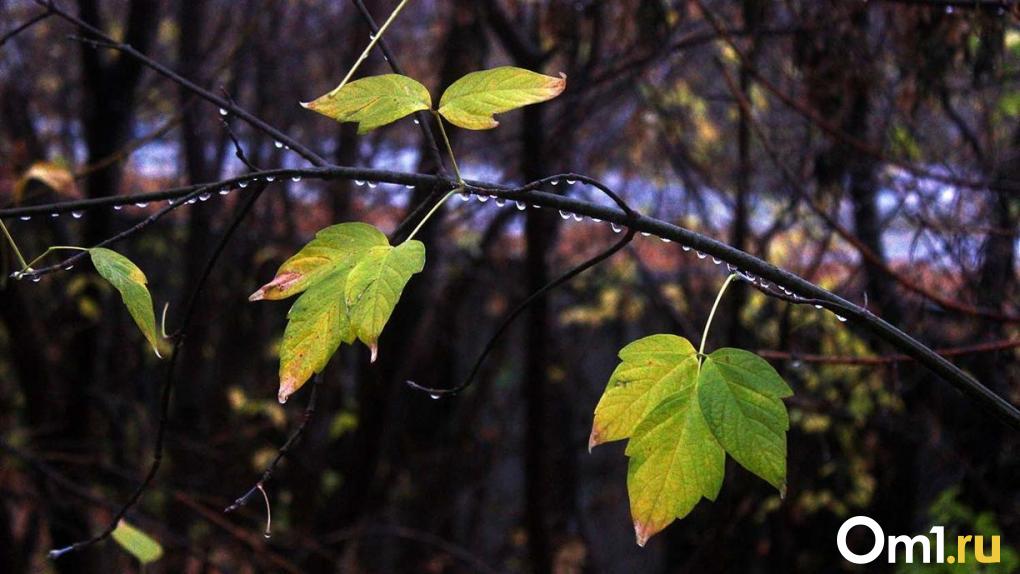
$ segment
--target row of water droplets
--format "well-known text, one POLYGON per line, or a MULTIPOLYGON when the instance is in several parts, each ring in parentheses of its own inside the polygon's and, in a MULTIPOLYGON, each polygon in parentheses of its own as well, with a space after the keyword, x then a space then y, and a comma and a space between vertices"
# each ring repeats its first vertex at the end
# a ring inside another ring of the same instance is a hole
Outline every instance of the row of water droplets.
MULTIPOLYGON (((736 273, 740 279, 766 290, 781 293, 795 300, 805 299, 792 290, 778 284, 773 284, 748 272, 741 270, 728 262, 726 266, 731 273, 736 273)), ((509 203, 508 199, 493 195, 474 194, 466 192, 457 194, 463 202, 468 202, 474 199, 480 203, 486 203, 491 199, 496 206, 501 207, 505 206, 509 203)), ((580 222, 584 220, 585 216, 564 210, 559 210, 559 214, 562 220, 580 222)), ((520 200, 514 200, 513 203, 517 210, 523 211, 527 209, 528 205, 520 200)), ((614 222, 609 222, 610 227, 615 234, 623 232, 623 227, 614 222)), ((566 179, 560 180, 554 180, 549 183, 554 186, 564 180, 569 186, 578 182, 573 179, 566 179)), ((709 257, 705 252, 693 250, 698 259, 705 259, 709 257)), ((721 265, 724 261, 712 255, 711 260, 716 265, 721 265)), ((662 243, 671 243, 672 239, 656 236, 662 243)), ((682 251, 687 252, 693 251, 690 246, 681 244, 682 251)), ((639 235, 643 237, 651 237, 652 233, 640 231, 639 235)), ((841 322, 848 321, 845 317, 835 314, 836 318, 841 322)), ((591 221, 598 223, 604 223, 602 219, 591 217, 591 221)), ((535 209, 542 209, 539 205, 533 203, 531 207, 535 209)), ((822 309, 825 307, 815 304, 816 309, 822 309)), ((439 395, 431 397, 438 399, 439 395)))

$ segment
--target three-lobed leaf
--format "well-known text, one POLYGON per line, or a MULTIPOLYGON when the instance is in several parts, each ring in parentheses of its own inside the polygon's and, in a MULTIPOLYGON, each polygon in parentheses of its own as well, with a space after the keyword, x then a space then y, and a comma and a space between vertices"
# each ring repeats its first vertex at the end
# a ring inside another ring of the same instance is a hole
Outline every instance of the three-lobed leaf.
POLYGON ((116 543, 137 559, 144 565, 158 561, 163 556, 163 548, 157 541, 144 532, 121 519, 111 534, 116 543))
POLYGON ((629 438, 626 454, 629 458, 628 489, 637 539, 640 546, 671 522, 688 514, 702 497, 714 500, 723 482, 725 453, 729 453, 737 462, 781 491, 785 489, 788 416, 781 399, 793 393, 768 362, 746 351, 724 347, 707 356, 699 366, 698 355, 688 340, 672 335, 654 335, 634 341, 620 351, 620 361, 595 411, 590 447, 613 440, 629 438))
POLYGON ((145 273, 126 257, 107 248, 97 247, 87 250, 97 272, 119 292, 123 302, 134 321, 152 347, 157 356, 160 356, 159 345, 152 299, 147 287, 147 279, 145 273))
POLYGON ((428 89, 412 78, 397 74, 386 74, 364 78, 347 83, 308 103, 302 103, 302 106, 340 122, 358 122, 358 133, 362 134, 391 123, 418 111, 431 109, 432 101, 428 89))
POLYGON ((517 67, 506 66, 467 74, 452 84, 441 97, 438 112, 453 124, 466 129, 483 130, 498 127, 498 121, 492 116, 528 105, 543 102, 556 97, 566 88, 566 76, 555 77, 548 76, 517 67))
POLYGON ((371 225, 360 223, 342 223, 318 231, 315 238, 282 264, 273 279, 250 296, 251 301, 282 299, 301 294, 287 314, 288 321, 280 347, 280 378, 279 401, 284 402, 313 376, 322 371, 341 344, 360 339, 371 348, 373 361, 377 354, 377 341, 403 290, 412 275, 423 270, 425 254, 424 245, 415 240, 392 247, 383 233, 371 225))

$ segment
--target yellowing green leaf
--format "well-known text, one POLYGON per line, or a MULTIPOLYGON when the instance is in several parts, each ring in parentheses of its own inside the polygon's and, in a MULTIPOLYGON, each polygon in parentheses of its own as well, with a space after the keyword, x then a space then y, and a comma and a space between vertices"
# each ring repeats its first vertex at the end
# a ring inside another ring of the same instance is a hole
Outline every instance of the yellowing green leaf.
POLYGON ((427 110, 431 109, 431 97, 427 89, 420 83, 408 77, 396 74, 387 74, 363 78, 346 84, 311 102, 301 104, 305 107, 340 122, 358 122, 358 133, 364 133, 393 122, 417 111, 427 110))
POLYGON ((344 290, 346 303, 350 309, 351 322, 357 337, 371 349, 372 361, 377 357, 377 341, 410 278, 425 267, 425 247, 420 241, 407 241, 396 247, 386 246, 373 247, 350 273, 344 290))
POLYGON ((143 272, 127 258, 109 249, 97 247, 88 250, 91 259, 98 273, 112 285, 120 294, 124 303, 133 319, 158 356, 160 355, 152 299, 147 287, 147 279, 143 272))
POLYGON ((566 85, 566 76, 552 77, 516 67, 501 67, 493 69, 470 73, 453 83, 442 96, 438 112, 453 124, 466 129, 479 130, 495 128, 498 124, 493 115, 551 99, 562 93, 566 85))
POLYGON ((342 294, 350 267, 350 266, 333 271, 305 291, 297 300, 288 313, 288 319, 280 349, 280 366, 279 370, 280 384, 278 399, 282 404, 315 374, 322 371, 342 342, 352 343, 354 339, 342 294))
POLYGON ((619 352, 620 361, 596 409, 590 446, 628 437, 628 491, 638 544, 643 546, 648 539, 676 519, 686 516, 703 497, 714 501, 722 485, 727 451, 743 466, 783 491, 786 473, 786 433, 790 424, 782 399, 793 393, 770 365, 752 353, 736 349, 720 349, 704 359, 699 369, 697 353, 687 339, 671 335, 654 335, 632 342, 619 352))
POLYGON ((159 543, 144 532, 129 524, 122 519, 111 533, 112 538, 126 551, 139 560, 143 565, 158 561, 163 556, 163 548, 159 543))
POLYGON ((676 519, 686 516, 703 496, 713 501, 720 491, 725 469, 725 454, 710 432, 699 407, 693 385, 688 384, 684 389, 658 404, 637 426, 627 448, 627 454, 630 458, 627 483, 637 542, 642 547, 651 536, 659 532, 676 519))
POLYGON ((696 351, 688 340, 674 335, 660 334, 643 338, 629 344, 619 352, 621 363, 611 376, 607 387, 596 408, 593 426, 589 442, 589 450, 601 443, 628 438, 641 420, 665 398, 694 383, 698 367, 696 351))
POLYGON ((255 292, 249 299, 253 301, 282 299, 302 293, 288 313, 288 322, 280 347, 280 387, 278 395, 280 402, 284 402, 316 373, 321 372, 342 342, 352 343, 355 337, 351 326, 344 294, 349 273, 374 247, 390 248, 386 236, 376 228, 363 223, 354 222, 334 225, 319 231, 314 239, 281 265, 274 279, 255 292))
POLYGON ((293 256, 283 263, 272 281, 263 286, 249 297, 250 301, 284 299, 302 292, 313 284, 341 268, 351 268, 364 253, 374 246, 388 246, 388 241, 385 235, 373 226, 358 222, 336 224, 319 231, 314 239, 293 256))
POLYGON ((755 354, 738 349, 724 348, 714 352, 705 359, 699 379, 698 388, 699 402, 713 434, 719 442, 736 461, 780 490, 784 491, 786 476, 786 432, 790 425, 785 406, 780 399, 792 395, 792 391, 771 366, 755 354))

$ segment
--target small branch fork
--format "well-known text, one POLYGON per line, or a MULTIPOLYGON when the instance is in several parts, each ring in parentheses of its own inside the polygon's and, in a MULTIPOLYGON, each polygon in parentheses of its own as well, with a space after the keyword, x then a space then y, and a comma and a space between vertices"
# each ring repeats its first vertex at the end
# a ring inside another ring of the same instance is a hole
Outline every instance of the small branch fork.
MULTIPOLYGON (((252 487, 229 506, 224 509, 224 513, 231 513, 246 505, 253 496, 261 491, 265 497, 264 487, 272 477, 279 464, 302 437, 308 424, 312 419, 316 411, 317 395, 322 376, 321 372, 313 376, 309 399, 300 424, 280 448, 272 461, 265 469, 261 477, 252 487)), ((269 535, 269 526, 267 522, 266 534, 269 535)), ((268 497, 266 497, 267 507, 267 517, 268 515, 268 497)))

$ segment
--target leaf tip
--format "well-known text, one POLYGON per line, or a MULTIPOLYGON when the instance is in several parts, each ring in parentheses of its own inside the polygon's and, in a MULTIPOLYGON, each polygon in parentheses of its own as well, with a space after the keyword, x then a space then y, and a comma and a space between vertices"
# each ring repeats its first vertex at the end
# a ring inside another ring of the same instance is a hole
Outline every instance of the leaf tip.
POLYGON ((643 548, 654 533, 648 524, 636 521, 634 523, 636 542, 638 546, 643 548))
POLYGON ((298 386, 295 379, 291 377, 289 377, 282 380, 278 394, 278 400, 280 404, 285 404, 289 399, 292 394, 296 391, 298 386))
POLYGON ((375 342, 369 345, 371 354, 370 358, 370 362, 373 363, 377 360, 378 356, 378 346, 375 342))
POLYGON ((265 292, 264 288, 260 288, 255 292, 248 297, 249 302, 255 302, 263 300, 265 297, 265 292))
POLYGON ((589 439, 588 444, 588 450, 589 454, 592 453, 593 449, 601 443, 601 434, 597 427, 593 426, 589 439))

